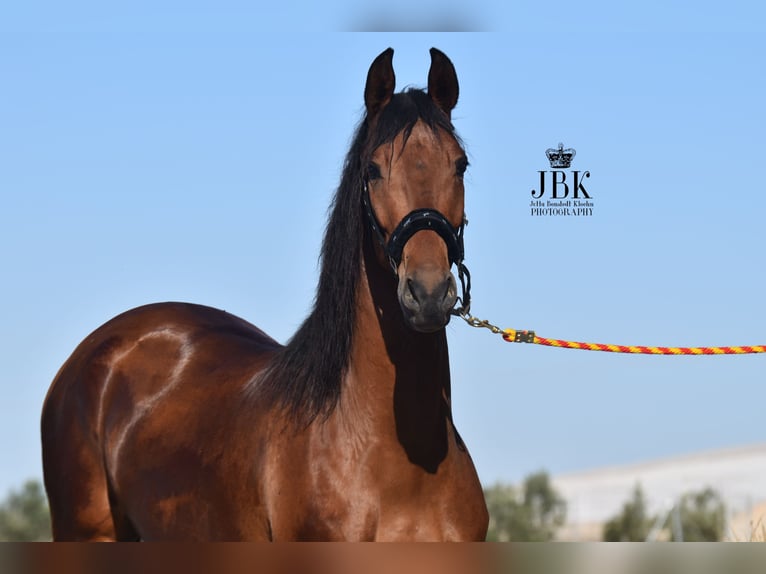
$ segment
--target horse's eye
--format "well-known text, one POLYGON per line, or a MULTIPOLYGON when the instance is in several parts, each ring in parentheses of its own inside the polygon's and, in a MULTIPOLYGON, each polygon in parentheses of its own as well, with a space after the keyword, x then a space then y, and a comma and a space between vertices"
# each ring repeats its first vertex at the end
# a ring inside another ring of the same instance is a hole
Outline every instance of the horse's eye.
POLYGON ((368 166, 367 171, 369 180, 374 180, 382 178, 379 166, 376 164, 371 162, 368 166))
POLYGON ((462 178, 469 164, 468 159, 464 156, 455 162, 456 169, 456 173, 457 177, 462 178))

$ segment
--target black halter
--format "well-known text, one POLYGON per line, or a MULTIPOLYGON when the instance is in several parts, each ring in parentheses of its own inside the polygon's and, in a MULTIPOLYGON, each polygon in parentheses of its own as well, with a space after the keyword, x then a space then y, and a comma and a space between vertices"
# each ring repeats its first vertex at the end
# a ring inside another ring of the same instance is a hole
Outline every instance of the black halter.
POLYGON ((458 227, 454 227, 444 215, 437 210, 427 208, 413 210, 402 219, 390 235, 386 242, 384 230, 380 224, 373 210, 369 196, 368 182, 365 178, 362 199, 365 212, 373 234, 381 246, 390 263, 394 273, 397 274, 404 247, 408 240, 417 232, 423 230, 430 230, 439 234, 446 243, 450 263, 456 265, 463 294, 459 299, 460 305, 451 312, 456 315, 467 315, 470 309, 470 274, 463 262, 464 256, 464 248, 463 235, 467 220, 464 215, 462 222, 458 227))

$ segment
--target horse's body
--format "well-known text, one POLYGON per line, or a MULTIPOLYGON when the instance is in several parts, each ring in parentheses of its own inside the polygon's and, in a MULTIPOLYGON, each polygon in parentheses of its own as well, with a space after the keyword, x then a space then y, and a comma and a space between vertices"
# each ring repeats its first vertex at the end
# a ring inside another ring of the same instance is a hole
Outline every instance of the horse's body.
POLYGON ((44 469, 55 540, 482 540, 488 521, 481 487, 469 455, 451 421, 449 368, 445 327, 456 297, 450 244, 429 226, 408 232, 392 274, 385 245, 377 243, 371 226, 387 238, 408 213, 429 208, 438 213, 423 216, 458 228, 462 222, 464 153, 451 129, 449 114, 457 99, 457 81, 450 61, 433 49, 428 93, 395 94, 389 49, 371 65, 365 92, 367 113, 349 153, 323 247, 321 275, 314 310, 290 342, 283 347, 244 320, 208 307, 178 303, 155 304, 131 310, 109 321, 84 340, 60 370, 47 396, 42 419, 44 469), (401 130, 398 106, 417 110, 401 130), (366 201, 375 224, 365 224, 366 201))

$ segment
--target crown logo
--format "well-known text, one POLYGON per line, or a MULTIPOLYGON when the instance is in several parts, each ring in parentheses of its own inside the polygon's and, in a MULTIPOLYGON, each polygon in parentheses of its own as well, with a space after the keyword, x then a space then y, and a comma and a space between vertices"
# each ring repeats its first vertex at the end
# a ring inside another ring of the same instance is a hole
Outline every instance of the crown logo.
POLYGON ((545 153, 549 160, 551 168, 569 168, 573 159, 576 154, 575 150, 571 148, 564 149, 563 143, 559 143, 557 149, 551 148, 547 149, 545 153))

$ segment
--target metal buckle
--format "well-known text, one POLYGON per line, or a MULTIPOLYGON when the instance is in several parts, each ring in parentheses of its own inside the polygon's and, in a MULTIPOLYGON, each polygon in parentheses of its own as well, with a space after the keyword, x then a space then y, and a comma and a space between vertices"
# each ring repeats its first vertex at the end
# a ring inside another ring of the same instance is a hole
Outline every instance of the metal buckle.
POLYGON ((535 337, 535 331, 520 331, 516 330, 515 335, 514 342, 527 343, 534 343, 535 337))

